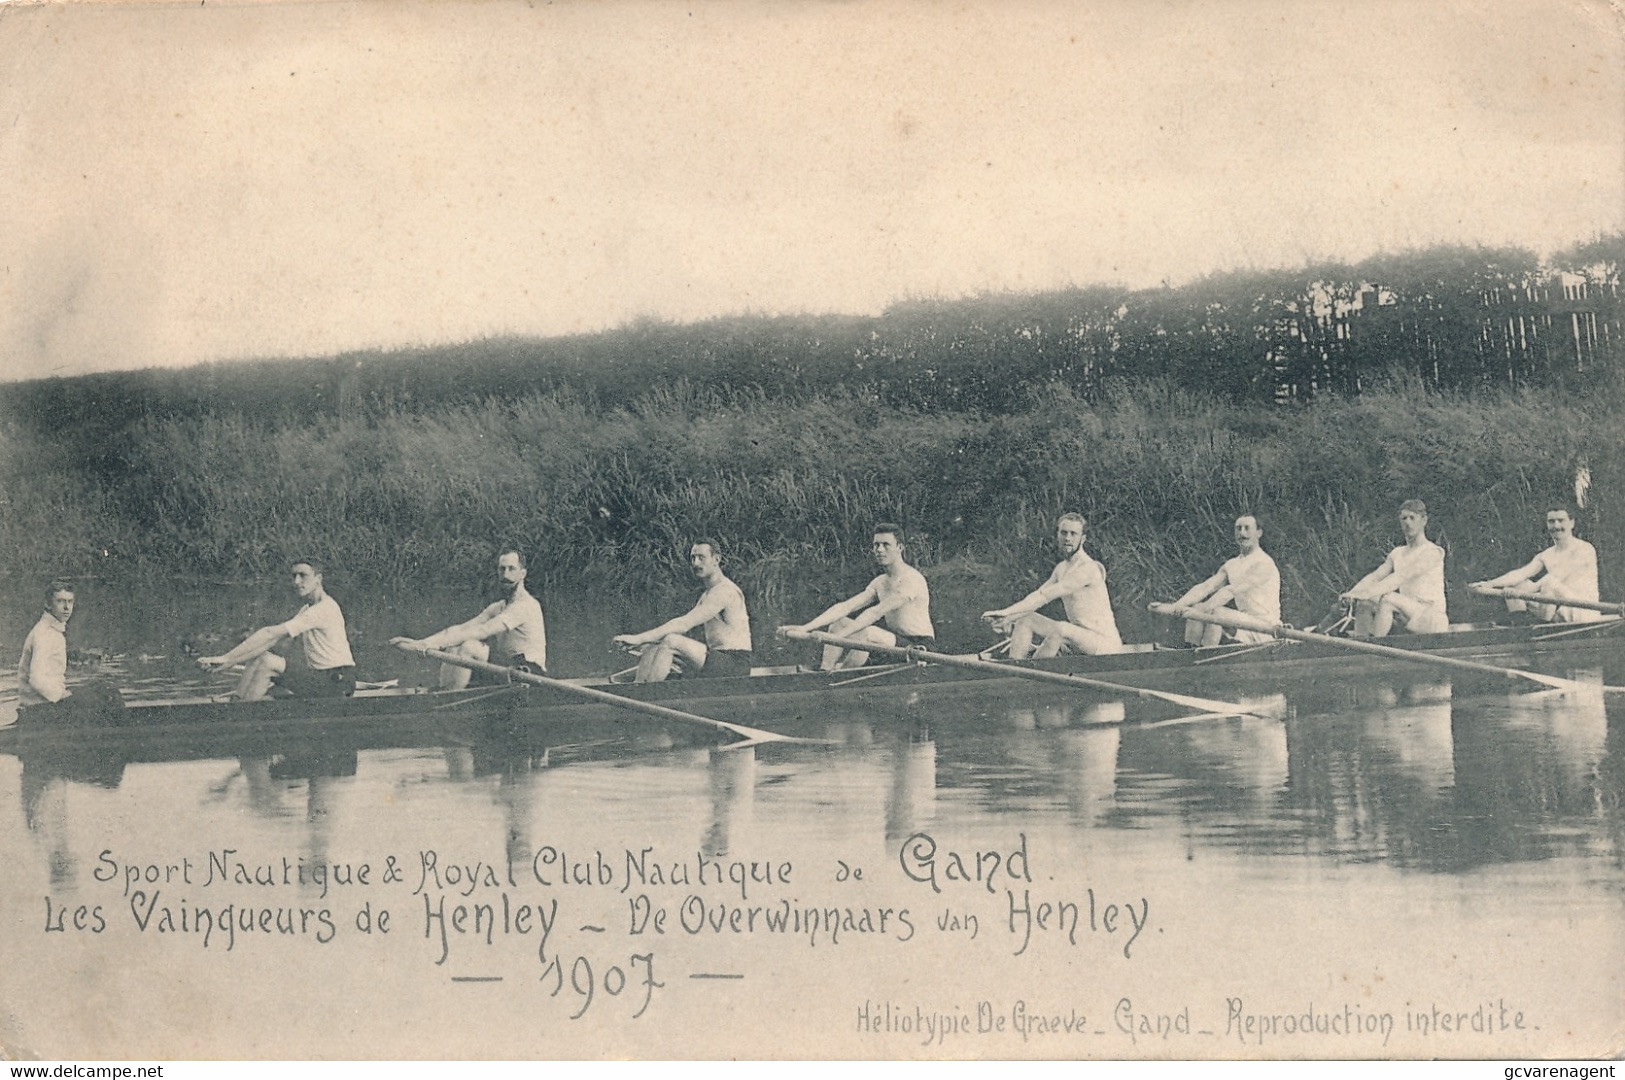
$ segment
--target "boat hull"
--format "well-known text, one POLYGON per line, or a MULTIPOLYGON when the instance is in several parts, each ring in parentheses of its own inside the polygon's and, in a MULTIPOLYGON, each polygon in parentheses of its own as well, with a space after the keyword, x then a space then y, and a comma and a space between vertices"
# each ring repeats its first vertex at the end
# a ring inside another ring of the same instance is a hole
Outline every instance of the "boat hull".
MULTIPOLYGON (((0 752, 49 743, 185 742, 199 750, 218 746, 224 753, 251 736, 284 736, 318 741, 342 739, 363 747, 415 738, 425 745, 519 735, 540 729, 567 736, 574 728, 602 732, 609 723, 636 730, 671 725, 606 705, 587 702, 563 690, 517 685, 456 691, 378 690, 340 699, 281 699, 247 703, 202 701, 140 702, 107 714, 76 714, 45 706, 23 708, 16 723, 0 730, 0 752)), ((1151 649, 1098 657, 1072 656, 1013 664, 1000 673, 913 662, 840 672, 768 669, 747 677, 676 680, 653 684, 615 684, 583 679, 578 682, 636 700, 776 730, 797 728, 856 709, 920 702, 935 696, 1008 695, 1015 686, 1039 687, 1019 674, 1021 667, 1121 682, 1128 685, 1202 692, 1217 681, 1230 689, 1243 683, 1267 690, 1271 681, 1310 668, 1329 671, 1404 666, 1403 660, 1373 661, 1329 645, 1273 640, 1260 645, 1227 645, 1201 649, 1151 649)), ((1493 661, 1561 654, 1590 662, 1625 644, 1625 619, 1588 624, 1459 630, 1444 634, 1396 636, 1383 643, 1410 651, 1493 661)), ((731 736, 701 730, 701 739, 725 740, 731 736)), ((1081 688, 1062 688, 1064 694, 1092 693, 1081 688)))

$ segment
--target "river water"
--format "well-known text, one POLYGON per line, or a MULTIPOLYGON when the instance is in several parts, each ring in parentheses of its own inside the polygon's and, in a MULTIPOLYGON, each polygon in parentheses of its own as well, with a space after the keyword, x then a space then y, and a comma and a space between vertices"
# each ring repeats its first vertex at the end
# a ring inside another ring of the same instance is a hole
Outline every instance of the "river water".
MULTIPOLYGON (((1260 715, 1177 723, 1178 712, 1044 688, 819 710, 795 729, 827 741, 720 750, 687 731, 645 730, 539 744, 273 745, 251 757, 0 754, 0 1042, 10 1055, 154 1057, 946 1056, 959 1057, 1514 1057, 1616 1053, 1623 1005, 1622 700, 1600 689, 1534 694, 1422 668, 1359 665, 1272 675, 1213 674, 1189 692, 1248 701, 1260 715)), ((183 651, 200 627, 230 634, 289 614, 286 597, 215 588, 132 595, 84 593, 72 636, 117 654, 96 673, 143 697, 202 688, 183 651)), ((395 631, 421 632, 471 613, 469 598, 435 595, 352 612, 364 676, 424 679, 429 669, 381 644, 395 631)), ((665 617, 590 598, 548 600, 555 671, 572 675, 612 664, 608 636, 665 617)), ((1545 667, 1591 684, 1625 683, 1625 655, 1616 647, 1545 667)))

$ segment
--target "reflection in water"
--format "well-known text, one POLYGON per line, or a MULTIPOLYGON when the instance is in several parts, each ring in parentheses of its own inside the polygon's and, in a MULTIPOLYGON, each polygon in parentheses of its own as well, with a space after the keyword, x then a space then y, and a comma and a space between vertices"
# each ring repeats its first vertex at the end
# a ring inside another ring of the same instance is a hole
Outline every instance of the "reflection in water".
POLYGON ((49 868, 49 879, 53 888, 72 889, 78 881, 78 862, 72 851, 73 830, 69 809, 70 788, 76 783, 115 791, 122 781, 125 767, 121 758, 91 752, 71 755, 53 754, 26 755, 22 758, 19 784, 24 826, 44 850, 49 868))
MULTIPOLYGON (((1457 814, 1463 836, 1462 861, 1518 861, 1549 858, 1562 851, 1589 846, 1589 837, 1579 830, 1563 828, 1562 822, 1595 817, 1606 800, 1603 776, 1608 747, 1607 707, 1600 687, 1560 693, 1536 693, 1512 700, 1506 708, 1483 709, 1473 716, 1458 716, 1456 726, 1457 814)), ((1600 682, 1600 675, 1592 673, 1587 681, 1600 682)))
POLYGON ((702 842, 703 850, 713 855, 725 855, 733 850, 732 838, 735 829, 748 827, 751 817, 756 784, 757 759, 754 746, 740 749, 716 749, 709 752, 707 769, 711 807, 711 823, 702 842))
MULTIPOLYGON (((1622 773, 1618 704, 1606 701, 1601 691, 1509 694, 1413 674, 1389 682, 1316 680, 1264 701, 1271 719, 1250 716, 1139 724, 1131 707, 1064 694, 1015 693, 1007 706, 940 703, 928 715, 916 707, 820 720, 812 732, 837 745, 774 750, 765 766, 755 750, 674 750, 672 733, 659 728, 544 746, 498 741, 394 753, 380 769, 395 794, 425 787, 446 789, 450 814, 475 790, 498 809, 509 866, 533 855, 548 776, 582 777, 577 769, 596 761, 616 770, 618 789, 640 790, 649 778, 703 769, 700 847, 715 855, 740 850, 755 821, 762 784, 799 786, 815 827, 820 814, 881 814, 881 836, 889 841, 954 820, 990 821, 1010 814, 1065 823, 1086 844, 1089 830, 1175 827, 1191 842, 1255 854, 1346 856, 1439 872, 1601 850, 1619 864, 1622 773)), ((306 860, 323 863, 349 809, 342 794, 358 785, 358 750, 341 745, 247 754, 198 801, 176 803, 174 811, 210 816, 237 790, 254 818, 296 827, 306 860)), ((35 839, 54 887, 70 887, 76 877, 75 840, 88 845, 72 818, 74 786, 117 791, 125 772, 124 756, 81 752, 25 756, 19 778, 22 826, 35 839)), ((590 820, 606 813, 598 788, 572 793, 572 807, 590 820)), ((548 820, 547 839, 576 825, 548 820)))
POLYGON ((1362 737, 1390 757, 1396 770, 1405 773, 1415 781, 1418 792, 1444 792, 1454 785, 1454 766, 1452 730, 1452 686, 1446 682, 1417 684, 1387 695, 1386 708, 1362 713, 1362 737))
POLYGON ((1287 727, 1278 721, 1252 716, 1238 716, 1181 726, 1174 738, 1183 743, 1183 751, 1192 764, 1223 785, 1225 796, 1233 805, 1247 804, 1257 807, 1273 806, 1288 785, 1289 767, 1287 727))
POLYGON ((1117 727, 1105 727, 1100 729, 1067 731, 1059 736, 1055 744, 1054 765, 1063 785, 1071 818, 1079 824, 1091 826, 1105 820, 1115 803, 1118 754, 1123 732, 1117 727))
POLYGON ((929 738, 908 738, 897 743, 892 752, 891 782, 885 810, 885 835, 888 840, 906 837, 930 824, 936 793, 937 744, 929 738))
POLYGON ((510 880, 517 880, 520 874, 528 868, 535 849, 530 827, 535 813, 535 791, 547 766, 547 756, 545 751, 540 755, 516 754, 504 762, 495 796, 501 808, 504 825, 504 854, 510 880))

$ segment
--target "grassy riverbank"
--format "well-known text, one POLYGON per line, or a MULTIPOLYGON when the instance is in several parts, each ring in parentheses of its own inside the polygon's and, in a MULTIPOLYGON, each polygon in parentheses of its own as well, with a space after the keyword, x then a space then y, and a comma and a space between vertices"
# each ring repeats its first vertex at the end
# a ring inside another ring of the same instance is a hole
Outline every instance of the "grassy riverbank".
POLYGON ((588 589, 686 591, 682 548, 693 535, 717 535, 732 551, 734 573, 763 599, 838 578, 841 589, 860 579, 872 522, 900 518, 915 534, 912 557, 946 585, 984 582, 990 605, 1048 570, 1051 519, 1064 508, 1081 508, 1092 520, 1090 546, 1108 566, 1121 611, 1179 593, 1229 553, 1229 521, 1242 510, 1258 513, 1283 572, 1288 618, 1312 619, 1394 543, 1397 501, 1420 496, 1433 508, 1434 535, 1449 546, 1453 584, 1521 565, 1543 544, 1539 515, 1546 502, 1572 496, 1576 465, 1588 462, 1593 482, 1580 533, 1598 541, 1607 591, 1625 589, 1625 555, 1611 538, 1625 534, 1619 381, 1579 394, 1554 388, 1443 393, 1409 383, 1302 406, 1237 405, 1156 382, 1117 382, 1092 404, 1058 384, 1037 389, 1008 413, 949 411, 926 415, 836 391, 789 400, 674 383, 614 409, 591 405, 559 389, 446 408, 393 409, 356 419, 264 420, 231 410, 169 417, 157 411, 90 439, 74 426, 43 433, 14 423, 0 431, 0 476, 6 487, 0 539, 11 574, 88 573, 108 577, 182 576, 233 581, 274 576, 292 554, 318 551, 354 587, 484 581, 496 542, 507 538, 532 552, 534 578, 588 589))

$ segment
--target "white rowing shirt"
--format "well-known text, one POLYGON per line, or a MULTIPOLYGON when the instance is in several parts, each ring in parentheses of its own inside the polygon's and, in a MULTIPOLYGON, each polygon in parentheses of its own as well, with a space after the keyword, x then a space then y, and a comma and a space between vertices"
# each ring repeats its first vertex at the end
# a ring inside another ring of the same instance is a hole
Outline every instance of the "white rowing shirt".
POLYGON ((299 613, 282 625, 281 629, 299 642, 303 650, 308 667, 314 670, 322 670, 355 666, 348 643, 344 617, 337 603, 325 591, 318 600, 305 606, 299 613))
POLYGON ((515 658, 528 660, 546 670, 546 637, 544 616, 539 601, 520 585, 511 598, 495 602, 483 610, 478 617, 479 621, 492 621, 503 629, 492 639, 492 658, 515 658))
MULTIPOLYGON (((1220 571, 1233 596, 1231 602, 1238 611, 1275 623, 1281 622, 1279 570, 1273 559, 1261 548, 1255 548, 1251 554, 1232 557, 1221 566, 1220 571)), ((1273 635, 1244 629, 1235 629, 1230 632, 1236 642, 1255 644, 1273 640, 1273 635)))
POLYGON ((66 626, 50 612, 45 612, 26 637, 19 663, 18 687, 20 703, 26 705, 60 701, 69 695, 65 682, 67 666, 66 626))
POLYGON ((1402 581, 1397 590, 1399 594, 1434 606, 1441 618, 1445 618, 1446 597, 1445 592, 1445 556, 1442 548, 1431 541, 1426 541, 1414 548, 1407 544, 1396 548, 1389 555, 1394 575, 1402 581))
POLYGON ((1250 554, 1236 556, 1223 563, 1221 570, 1234 597, 1234 604, 1238 611, 1276 623, 1281 621, 1279 570, 1272 557, 1259 547, 1250 554))

